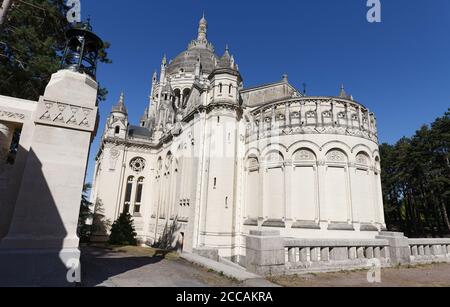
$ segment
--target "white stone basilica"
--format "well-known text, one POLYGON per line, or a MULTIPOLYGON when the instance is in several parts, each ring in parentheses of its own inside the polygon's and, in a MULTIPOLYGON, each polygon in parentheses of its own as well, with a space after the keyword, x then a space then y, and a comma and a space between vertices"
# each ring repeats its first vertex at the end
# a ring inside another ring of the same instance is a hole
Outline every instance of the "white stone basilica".
POLYGON ((213 45, 207 40, 207 20, 203 17, 199 23, 198 37, 189 44, 188 48, 171 61, 163 59, 159 76, 154 73, 149 106, 138 126, 130 125, 123 93, 109 116, 97 157, 92 197, 103 204, 106 218, 114 222, 123 211, 131 213, 141 242, 153 243, 170 232, 174 245, 178 243, 187 251, 218 251, 220 256, 235 259, 245 255, 245 237, 250 230, 277 229, 285 237, 320 239, 374 239, 385 226, 380 175, 380 160, 375 115, 342 90, 337 97, 307 96, 290 85, 286 75, 281 81, 252 88, 245 88, 238 66, 227 48, 223 56, 216 56, 213 45))

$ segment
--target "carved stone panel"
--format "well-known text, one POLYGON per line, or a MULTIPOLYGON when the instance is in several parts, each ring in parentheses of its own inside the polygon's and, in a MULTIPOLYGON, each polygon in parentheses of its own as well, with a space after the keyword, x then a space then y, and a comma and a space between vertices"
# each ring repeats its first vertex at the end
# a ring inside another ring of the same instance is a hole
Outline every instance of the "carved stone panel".
POLYGON ((46 100, 42 99, 38 104, 35 116, 35 122, 38 123, 57 126, 74 129, 92 131, 95 129, 95 125, 97 113, 97 107, 91 108, 83 107, 46 100))

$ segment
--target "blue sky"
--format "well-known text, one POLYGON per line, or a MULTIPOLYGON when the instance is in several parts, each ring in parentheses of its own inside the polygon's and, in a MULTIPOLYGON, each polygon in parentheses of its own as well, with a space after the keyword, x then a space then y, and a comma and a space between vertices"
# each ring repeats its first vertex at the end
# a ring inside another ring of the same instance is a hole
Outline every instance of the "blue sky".
POLYGON ((423 124, 430 123, 443 114, 450 106, 450 0, 382 0, 382 23, 371 24, 366 21, 366 0, 234 0, 222 1, 200 0, 179 0, 151 1, 141 0, 119 1, 82 0, 82 18, 91 17, 94 30, 105 40, 112 44, 109 54, 114 64, 99 66, 98 79, 109 91, 108 100, 100 104, 101 122, 97 137, 92 147, 87 178, 88 183, 92 180, 94 162, 93 158, 97 152, 105 121, 113 104, 117 101, 121 90, 125 91, 127 105, 131 122, 137 124, 147 104, 152 73, 159 68, 164 52, 171 59, 184 50, 189 41, 196 37, 198 21, 204 10, 209 23, 208 38, 216 46, 216 53, 221 55, 227 43, 238 62, 246 87, 279 80, 284 73, 288 73, 290 82, 300 90, 306 82, 309 95, 337 95, 340 84, 344 83, 347 91, 377 115, 381 142, 394 143, 403 136, 411 136, 423 124))

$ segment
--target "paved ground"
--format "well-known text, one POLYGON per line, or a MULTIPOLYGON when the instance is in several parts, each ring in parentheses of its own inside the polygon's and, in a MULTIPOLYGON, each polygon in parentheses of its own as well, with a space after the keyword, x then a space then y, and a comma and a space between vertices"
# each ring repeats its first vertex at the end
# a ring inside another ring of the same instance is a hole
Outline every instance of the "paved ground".
POLYGON ((83 286, 88 287, 188 287, 233 287, 242 286, 239 282, 220 275, 176 257, 169 255, 164 258, 164 255, 155 255, 149 256, 144 254, 138 250, 123 252, 98 248, 86 247, 82 249, 82 260, 81 264, 82 268, 83 286))
POLYGON ((367 271, 318 274, 310 275, 285 277, 271 278, 271 281, 283 286, 290 287, 450 287, 450 264, 434 264, 424 266, 404 268, 397 268, 383 269, 381 273, 381 283, 375 284, 368 283, 367 278, 367 271))
MULTIPOLYGON (((82 249, 82 268, 83 286, 90 287, 218 287, 266 286, 269 284, 264 280, 253 280, 245 282, 240 282, 209 270, 182 259, 174 254, 159 254, 153 250, 138 248, 111 249, 87 247, 82 249)), ((269 280, 284 287, 450 287, 450 264, 435 264, 423 266, 404 268, 397 268, 383 269, 381 275, 382 283, 376 284, 370 284, 367 280, 367 271, 315 274, 273 278, 269 280)))

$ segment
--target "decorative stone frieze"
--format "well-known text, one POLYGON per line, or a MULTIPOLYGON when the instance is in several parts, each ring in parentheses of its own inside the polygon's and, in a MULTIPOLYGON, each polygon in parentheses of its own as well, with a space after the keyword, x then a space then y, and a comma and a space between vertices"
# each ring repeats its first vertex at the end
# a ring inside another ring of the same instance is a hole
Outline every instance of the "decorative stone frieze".
POLYGON ((85 107, 77 105, 71 105, 69 104, 46 100, 45 98, 41 98, 38 104, 35 114, 35 122, 42 124, 87 131, 93 132, 96 126, 97 112, 97 107, 85 107))

